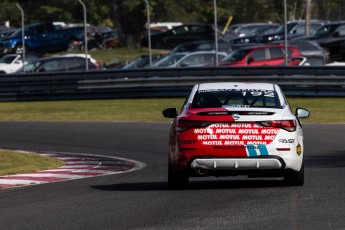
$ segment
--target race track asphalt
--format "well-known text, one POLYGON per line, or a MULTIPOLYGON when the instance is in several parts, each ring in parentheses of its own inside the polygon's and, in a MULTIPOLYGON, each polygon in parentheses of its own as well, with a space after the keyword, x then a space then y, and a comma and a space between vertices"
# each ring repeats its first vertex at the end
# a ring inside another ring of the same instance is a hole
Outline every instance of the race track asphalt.
POLYGON ((338 229, 345 228, 345 147, 344 140, 345 124, 308 124, 304 125, 305 145, 305 185, 301 187, 286 187, 278 180, 252 179, 240 177, 193 179, 188 190, 167 191, 167 147, 169 123, 86 123, 0 122, 0 148, 33 151, 51 151, 96 154, 130 159, 145 163, 146 167, 140 170, 128 173, 0 190, 0 229, 154 229, 338 229))

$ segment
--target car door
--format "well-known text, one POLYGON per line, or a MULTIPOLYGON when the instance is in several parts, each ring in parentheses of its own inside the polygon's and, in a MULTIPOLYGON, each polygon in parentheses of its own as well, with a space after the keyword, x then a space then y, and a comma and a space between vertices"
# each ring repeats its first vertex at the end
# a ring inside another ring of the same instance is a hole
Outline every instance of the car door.
POLYGON ((246 61, 248 66, 259 66, 268 65, 267 62, 267 49, 265 48, 258 48, 260 49, 256 49, 252 52, 248 56, 246 61))
POLYGON ((40 51, 46 47, 46 42, 45 44, 47 32, 44 24, 38 24, 40 25, 35 25, 31 27, 30 28, 27 32, 25 40, 26 44, 32 50, 40 51))
POLYGON ((280 47, 276 47, 274 48, 269 48, 268 51, 268 55, 267 64, 265 65, 275 66, 279 65, 283 65, 285 60, 285 55, 283 49, 280 47))

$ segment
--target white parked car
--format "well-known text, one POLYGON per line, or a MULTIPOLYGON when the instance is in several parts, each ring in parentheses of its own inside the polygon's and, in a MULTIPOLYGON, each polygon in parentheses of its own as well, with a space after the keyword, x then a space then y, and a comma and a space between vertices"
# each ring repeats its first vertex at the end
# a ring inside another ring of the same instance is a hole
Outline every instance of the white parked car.
MULTIPOLYGON (((7 54, 0 58, 0 74, 8 74, 17 72, 17 71, 23 67, 23 65, 22 56, 19 54, 7 54)), ((28 62, 36 60, 38 57, 38 56, 31 54, 29 54, 25 56, 25 63, 27 64, 28 62)))
POLYGON ((0 74, 4 74, 13 73, 23 66, 21 55, 15 54, 9 54, 0 58, 0 74))
POLYGON ((252 83, 224 82, 222 83, 207 83, 195 85, 185 102, 180 113, 174 108, 164 109, 163 116, 169 118, 174 118, 170 131, 169 142, 169 159, 168 184, 170 188, 178 188, 185 187, 188 183, 189 177, 198 176, 228 176, 247 175, 251 177, 282 177, 288 185, 300 186, 304 185, 304 165, 303 156, 304 150, 302 126, 300 119, 309 117, 309 113, 306 109, 298 108, 293 114, 286 98, 278 85, 267 83, 252 83))

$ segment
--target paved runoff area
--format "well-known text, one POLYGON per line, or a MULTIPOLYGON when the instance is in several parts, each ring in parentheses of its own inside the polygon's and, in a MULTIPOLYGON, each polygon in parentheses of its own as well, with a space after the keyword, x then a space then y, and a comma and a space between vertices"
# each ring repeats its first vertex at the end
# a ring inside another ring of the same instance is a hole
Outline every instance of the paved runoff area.
POLYGON ((53 152, 39 152, 37 153, 32 153, 59 159, 64 161, 65 165, 56 169, 45 170, 31 173, 10 175, 0 177, 0 189, 7 188, 32 185, 77 179, 99 176, 122 173, 137 170, 143 167, 143 163, 138 162, 131 160, 113 157, 84 154, 63 153, 53 152))

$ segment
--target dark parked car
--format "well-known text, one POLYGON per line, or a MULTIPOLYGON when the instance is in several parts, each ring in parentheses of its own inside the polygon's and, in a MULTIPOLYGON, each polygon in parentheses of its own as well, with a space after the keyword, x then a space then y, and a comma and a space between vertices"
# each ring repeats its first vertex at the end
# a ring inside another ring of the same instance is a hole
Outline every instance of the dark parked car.
MULTIPOLYGON (((40 53, 64 51, 68 48, 71 42, 78 40, 80 41, 79 35, 83 34, 84 27, 73 27, 64 29, 60 29, 50 22, 46 23, 37 23, 26 25, 24 29, 25 35, 25 45, 26 51, 40 53)), ((15 53, 19 54, 23 52, 22 35, 22 29, 18 29, 9 36, 0 39, 0 55, 15 53)))
POLYGON ((237 26, 234 30, 238 37, 243 37, 253 35, 252 33, 257 30, 260 29, 271 28, 275 28, 276 30, 279 26, 279 24, 265 23, 245 23, 237 26))
POLYGON ((0 33, 0 38, 4 38, 9 36, 17 30, 13 28, 7 28, 9 29, 1 30, 0 33))
POLYGON ((328 50, 330 58, 330 61, 339 61, 344 60, 345 56, 343 50, 344 52, 345 30, 345 22, 336 22, 338 23, 333 23, 326 25, 325 25, 318 30, 313 36, 302 37, 299 39, 304 40, 311 40, 316 42, 322 47, 327 50, 328 50))
MULTIPOLYGON (((178 45, 182 43, 189 42, 204 40, 214 40, 215 35, 213 26, 208 24, 186 24, 188 25, 177 26, 172 29, 162 33, 151 35, 151 47, 158 49, 171 49, 178 45)), ((141 46, 146 47, 148 46, 148 37, 144 37, 141 42, 141 46)), ((220 31, 218 36, 222 36, 220 31)))
MULTIPOLYGON (((133 69, 144 68, 149 66, 149 61, 150 63, 149 56, 147 55, 143 55, 138 58, 132 61, 126 65, 121 68, 124 69, 133 69)), ((154 62, 158 60, 163 57, 163 55, 155 54, 157 55, 152 55, 152 61, 154 62)), ((110 69, 112 68, 108 68, 106 69, 110 69)))
MULTIPOLYGON (((303 36, 305 35, 305 28, 306 26, 305 21, 293 21, 287 23, 287 29, 288 39, 291 39, 303 36)), ((257 37, 257 42, 261 43, 265 43, 284 40, 285 36, 285 25, 281 25, 276 31, 270 34, 265 35, 257 37)), ((312 34, 314 33, 320 28, 324 25, 328 23, 327 21, 325 22, 326 21, 313 20, 310 24, 310 33, 312 34)))
POLYGON ((274 32, 278 29, 279 25, 275 24, 274 24, 263 27, 261 27, 257 28, 249 33, 248 35, 241 37, 236 38, 231 40, 231 44, 235 44, 252 43, 257 43, 257 37, 262 36, 273 33, 274 32))
MULTIPOLYGON (((26 73, 31 72, 64 72, 81 71, 85 71, 86 67, 85 58, 81 55, 78 54, 76 55, 52 56, 38 59, 31 62, 25 65, 24 69, 26 73)), ((88 59, 88 66, 89 70, 99 70, 99 66, 95 60, 89 56, 88 59)), ((19 73, 23 72, 23 68, 21 68, 15 73, 19 73)))

